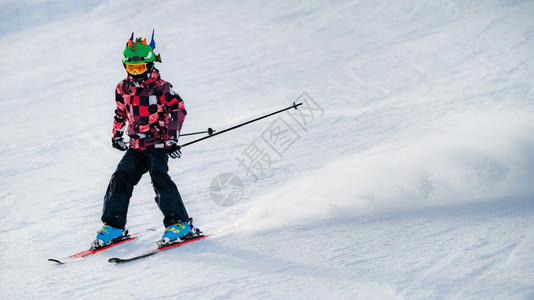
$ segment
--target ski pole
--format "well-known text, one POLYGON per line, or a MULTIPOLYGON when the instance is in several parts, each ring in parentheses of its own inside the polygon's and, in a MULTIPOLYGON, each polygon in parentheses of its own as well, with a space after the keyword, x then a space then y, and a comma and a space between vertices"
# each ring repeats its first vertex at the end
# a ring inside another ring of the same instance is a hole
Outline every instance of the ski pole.
MULTIPOLYGON (((216 131, 211 128, 209 128, 205 131, 195 132, 190 133, 180 134, 180 136, 185 136, 201 134, 208 133, 206 134, 211 135, 216 131)), ((128 141, 126 142, 125 143, 125 144, 129 144, 130 142, 128 141)))
POLYGON ((195 132, 192 133, 180 134, 180 136, 185 136, 192 135, 201 134, 208 133, 206 134, 211 135, 216 131, 211 128, 209 128, 205 131, 195 132))
POLYGON ((240 124, 234 126, 213 134, 197 139, 179 146, 181 148, 201 141, 215 136, 232 130, 243 126, 260 120, 271 116, 282 112, 293 108, 296 110, 299 106, 303 104, 304 103, 292 103, 294 104, 288 107, 274 112, 257 118, 240 124))

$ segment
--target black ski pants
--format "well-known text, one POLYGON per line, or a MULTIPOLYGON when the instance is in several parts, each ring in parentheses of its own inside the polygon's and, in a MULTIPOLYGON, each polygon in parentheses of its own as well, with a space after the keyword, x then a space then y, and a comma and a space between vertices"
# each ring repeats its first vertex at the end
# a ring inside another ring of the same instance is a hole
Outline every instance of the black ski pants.
POLYGON ((166 227, 179 222, 185 222, 189 220, 187 212, 185 208, 177 187, 168 174, 168 155, 163 149, 145 150, 128 149, 120 162, 109 183, 105 197, 101 221, 105 224, 115 228, 124 229, 127 221, 127 213, 130 200, 134 187, 140 180, 143 174, 149 172, 156 195, 156 202, 164 217, 163 224, 166 227))

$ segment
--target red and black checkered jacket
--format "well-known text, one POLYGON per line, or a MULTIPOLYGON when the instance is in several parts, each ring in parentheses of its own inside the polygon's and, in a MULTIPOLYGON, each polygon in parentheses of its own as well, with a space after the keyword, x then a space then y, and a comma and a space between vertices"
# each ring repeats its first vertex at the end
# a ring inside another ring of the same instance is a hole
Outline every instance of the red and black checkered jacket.
POLYGON ((130 148, 141 150, 164 148, 165 142, 170 139, 177 140, 183 122, 187 113, 184 106, 184 102, 176 92, 172 90, 172 85, 161 79, 158 70, 154 69, 145 81, 135 81, 129 76, 118 84, 115 92, 116 104, 115 117, 113 127, 113 139, 122 135, 127 126, 127 133, 130 138, 130 148))

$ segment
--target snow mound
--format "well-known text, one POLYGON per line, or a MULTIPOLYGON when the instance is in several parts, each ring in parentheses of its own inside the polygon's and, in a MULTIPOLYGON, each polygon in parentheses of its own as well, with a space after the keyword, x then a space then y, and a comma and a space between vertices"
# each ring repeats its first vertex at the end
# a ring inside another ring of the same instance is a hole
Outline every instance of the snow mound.
POLYGON ((534 176, 534 135, 534 125, 531 114, 513 111, 506 112, 500 111, 461 114, 448 117, 437 122, 429 135, 425 137, 417 136, 406 146, 397 148, 393 145, 382 150, 364 151, 329 162, 323 167, 296 179, 255 201, 236 222, 236 226, 248 231, 277 228, 334 218, 361 216, 394 211, 418 210, 422 208, 460 204, 513 196, 532 195, 534 190, 531 180, 534 176))

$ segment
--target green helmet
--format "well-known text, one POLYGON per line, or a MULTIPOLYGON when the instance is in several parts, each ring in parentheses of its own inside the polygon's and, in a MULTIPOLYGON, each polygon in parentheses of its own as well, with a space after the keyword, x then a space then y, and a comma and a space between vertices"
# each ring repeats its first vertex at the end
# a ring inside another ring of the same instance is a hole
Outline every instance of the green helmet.
POLYGON ((123 58, 122 60, 123 64, 135 64, 146 63, 150 66, 149 70, 153 69, 153 62, 161 62, 161 58, 159 54, 156 55, 154 52, 155 45, 154 38, 154 30, 152 36, 152 41, 148 45, 146 39, 140 38, 136 38, 134 42, 134 32, 130 37, 123 52, 123 58))

